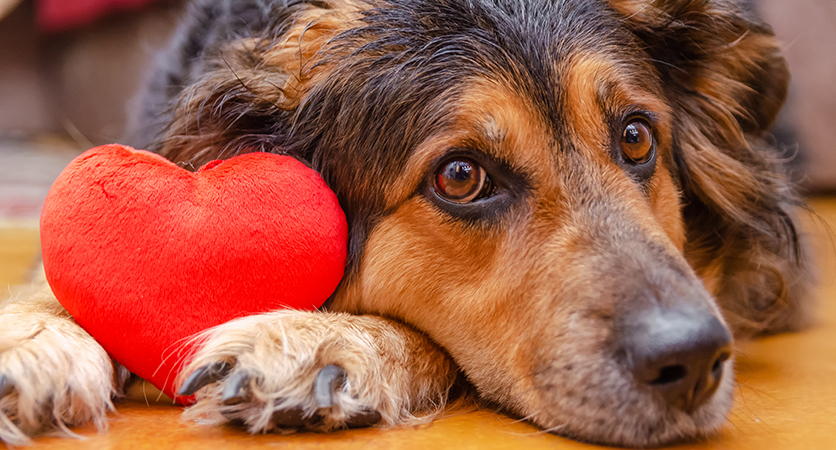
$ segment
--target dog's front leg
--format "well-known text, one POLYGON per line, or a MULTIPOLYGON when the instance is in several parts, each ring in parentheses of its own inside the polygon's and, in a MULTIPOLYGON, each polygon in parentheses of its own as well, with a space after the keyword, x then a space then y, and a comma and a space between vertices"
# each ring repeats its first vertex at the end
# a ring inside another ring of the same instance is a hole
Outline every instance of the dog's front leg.
POLYGON ((100 430, 106 428, 108 411, 114 409, 111 400, 129 375, 124 369, 114 370, 114 364, 103 348, 77 324, 55 298, 44 279, 15 294, 13 298, 0 304, 0 441, 14 445, 27 444, 31 435, 58 429, 69 432, 68 427, 93 421, 100 430))
POLYGON ((306 430, 324 431, 377 424, 392 426, 429 418, 442 409, 457 375, 457 368, 450 358, 425 336, 406 326, 382 317, 323 312, 280 311, 239 319, 219 326, 206 333, 197 354, 183 373, 187 376, 180 389, 181 394, 197 393, 197 403, 186 412, 187 417, 208 419, 210 423, 236 422, 245 424, 251 432, 306 430))

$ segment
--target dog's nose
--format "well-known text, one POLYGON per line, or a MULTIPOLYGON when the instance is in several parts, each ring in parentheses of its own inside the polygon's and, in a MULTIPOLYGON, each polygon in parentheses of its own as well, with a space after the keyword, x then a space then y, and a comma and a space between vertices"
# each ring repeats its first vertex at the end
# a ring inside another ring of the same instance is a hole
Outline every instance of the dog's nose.
POLYGON ((722 378, 724 363, 731 355, 731 337, 728 330, 715 315, 706 311, 655 308, 642 314, 635 314, 626 320, 625 348, 635 380, 650 386, 671 405, 686 411, 692 411, 712 397, 722 378))

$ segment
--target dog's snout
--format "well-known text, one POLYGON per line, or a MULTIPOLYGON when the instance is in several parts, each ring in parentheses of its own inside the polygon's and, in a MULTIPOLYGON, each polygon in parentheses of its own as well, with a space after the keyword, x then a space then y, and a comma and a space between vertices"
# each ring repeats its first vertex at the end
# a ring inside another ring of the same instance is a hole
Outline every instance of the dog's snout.
POLYGON ((656 307, 644 314, 636 314, 627 319, 624 349, 627 355, 630 367, 636 380, 649 386, 658 393, 672 406, 691 412, 710 399, 716 390, 722 378, 725 362, 731 355, 731 334, 715 315, 705 311, 670 309, 656 307))

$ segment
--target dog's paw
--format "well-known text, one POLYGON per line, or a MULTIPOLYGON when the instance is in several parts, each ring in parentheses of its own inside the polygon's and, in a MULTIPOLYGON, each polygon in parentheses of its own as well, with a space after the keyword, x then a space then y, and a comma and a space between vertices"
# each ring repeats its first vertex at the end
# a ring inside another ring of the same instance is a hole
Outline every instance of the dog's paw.
POLYGON ((7 310, 0 313, 0 441, 13 445, 27 444, 33 435, 57 431, 72 435, 68 427, 93 421, 100 430, 107 427, 107 413, 113 409, 111 398, 115 391, 113 364, 104 349, 65 314, 57 311, 22 312, 18 313, 7 310))
POLYGON ((183 372, 185 378, 180 387, 180 395, 196 395, 197 403, 186 412, 186 416, 217 424, 226 421, 243 424, 253 433, 272 431, 289 432, 298 430, 327 431, 344 428, 365 427, 377 424, 392 426, 415 420, 410 411, 411 381, 406 369, 405 344, 397 332, 390 332, 376 320, 342 314, 284 311, 239 319, 220 326, 207 333, 194 359, 183 372))

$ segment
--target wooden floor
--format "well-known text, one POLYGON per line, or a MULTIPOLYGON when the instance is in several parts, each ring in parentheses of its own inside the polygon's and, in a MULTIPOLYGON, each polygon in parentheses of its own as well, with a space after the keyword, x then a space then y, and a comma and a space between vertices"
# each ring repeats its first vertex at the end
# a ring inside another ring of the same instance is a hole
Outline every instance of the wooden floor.
MULTIPOLYGON (((777 336, 741 345, 737 355, 737 388, 736 403, 729 422, 720 434, 708 441, 676 447, 680 449, 836 449, 836 300, 836 246, 832 229, 836 227, 836 198, 812 200, 813 209, 820 215, 817 219, 806 218, 817 255, 821 281, 815 295, 819 302, 818 325, 802 333, 777 336)), ((132 400, 119 405, 119 413, 112 418, 109 432, 98 434, 89 427, 76 430, 85 439, 47 438, 37 439, 34 449, 44 450, 71 449, 150 449, 263 448, 288 447, 306 449, 334 448, 339 449, 481 449, 540 448, 568 449, 593 447, 555 436, 539 433, 534 427, 488 411, 482 411, 446 418, 423 427, 391 430, 359 430, 328 434, 270 435, 250 436, 234 428, 213 428, 180 421, 180 409, 170 406, 149 406, 140 401, 132 400)), ((0 223, 0 288, 22 282, 37 252, 37 229, 30 223, 0 223)))

